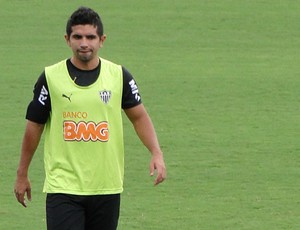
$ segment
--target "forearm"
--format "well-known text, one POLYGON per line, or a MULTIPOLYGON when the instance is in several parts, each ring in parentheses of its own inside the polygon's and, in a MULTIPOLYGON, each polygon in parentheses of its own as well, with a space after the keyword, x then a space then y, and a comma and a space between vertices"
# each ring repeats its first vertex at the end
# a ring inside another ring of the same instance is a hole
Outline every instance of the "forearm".
POLYGON ((28 176, 28 170, 33 156, 39 143, 44 127, 44 125, 39 124, 29 121, 28 120, 26 127, 24 135, 22 144, 20 160, 17 172, 17 175, 14 190, 16 198, 20 204, 21 203, 25 208, 27 205, 24 197, 27 193, 27 199, 31 201, 31 185, 28 176))
POLYGON ((21 177, 27 176, 28 172, 28 169, 34 154, 37 148, 43 131, 44 125, 39 124, 29 121, 28 120, 26 127, 24 135, 21 149, 21 153, 19 165, 17 171, 17 176, 23 176, 21 177))
POLYGON ((156 133, 152 122, 148 114, 144 114, 143 116, 136 120, 133 124, 135 130, 138 136, 142 142, 152 154, 160 154, 162 153, 160 147, 156 133))
POLYGON ((137 106, 130 109, 125 110, 125 113, 132 123, 135 130, 138 136, 142 142, 152 154, 156 153, 161 154, 161 152, 157 136, 152 122, 150 118, 143 105, 142 104, 137 106))
POLYGON ((150 175, 153 176, 156 169, 157 175, 154 182, 154 186, 160 183, 166 178, 166 169, 163 157, 163 154, 160 148, 157 136, 154 127, 150 118, 143 105, 142 104, 133 108, 125 110, 126 114, 132 123, 138 136, 142 142, 148 149, 152 155, 150 163, 150 175))

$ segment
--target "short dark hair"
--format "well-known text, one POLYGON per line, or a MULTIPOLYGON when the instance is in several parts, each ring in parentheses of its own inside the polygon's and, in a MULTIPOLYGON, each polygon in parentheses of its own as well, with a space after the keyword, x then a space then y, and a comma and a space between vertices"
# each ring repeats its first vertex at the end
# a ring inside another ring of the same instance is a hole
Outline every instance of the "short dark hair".
POLYGON ((80 7, 74 12, 73 13, 68 20, 66 27, 66 32, 69 38, 72 32, 72 27, 78 25, 92 25, 95 27, 97 27, 97 33, 99 36, 100 37, 102 36, 104 31, 102 22, 100 17, 97 12, 96 12, 90 8, 81 6, 83 7, 80 7))

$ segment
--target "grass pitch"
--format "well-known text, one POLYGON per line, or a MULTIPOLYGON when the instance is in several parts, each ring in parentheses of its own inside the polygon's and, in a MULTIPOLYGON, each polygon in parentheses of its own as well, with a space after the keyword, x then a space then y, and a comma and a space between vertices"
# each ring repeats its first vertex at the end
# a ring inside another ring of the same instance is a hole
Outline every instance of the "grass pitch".
POLYGON ((25 122, 24 115, 28 103, 32 96, 32 88, 43 67, 70 56, 70 52, 63 39, 65 24, 68 16, 80 5, 88 5, 101 13, 108 38, 99 55, 123 65, 130 70, 137 80, 145 104, 154 122, 165 156, 168 169, 168 180, 161 186, 154 188, 148 174, 149 155, 137 138, 129 123, 125 119, 126 162, 125 181, 119 226, 119 230, 184 229, 246 229, 299 229, 300 202, 299 187, 299 133, 300 71, 298 65, 300 57, 297 49, 300 45, 299 23, 300 19, 300 7, 297 1, 242 1, 234 0, 196 1, 138 1, 128 0, 117 3, 109 1, 90 1, 86 4, 81 1, 64 2, 60 1, 45 2, 36 0, 22 1, 13 0, 2 3, 0 10, 2 18, 0 25, 2 30, 1 41, 1 119, 0 202, 0 217, 1 229, 45 229, 45 196, 42 192, 43 172, 42 147, 38 149, 31 166, 30 173, 33 189, 33 199, 26 210, 16 202, 12 192, 25 122))

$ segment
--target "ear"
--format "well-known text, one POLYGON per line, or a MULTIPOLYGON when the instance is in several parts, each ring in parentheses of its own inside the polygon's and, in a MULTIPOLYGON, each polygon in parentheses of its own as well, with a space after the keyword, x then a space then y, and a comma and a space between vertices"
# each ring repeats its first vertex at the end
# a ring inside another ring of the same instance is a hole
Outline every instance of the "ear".
POLYGON ((70 45, 70 40, 68 35, 66 34, 65 33, 64 37, 66 41, 66 42, 68 45, 69 47, 70 45))
POLYGON ((104 43, 104 41, 105 41, 107 36, 104 34, 100 37, 100 46, 98 47, 102 48, 104 43))

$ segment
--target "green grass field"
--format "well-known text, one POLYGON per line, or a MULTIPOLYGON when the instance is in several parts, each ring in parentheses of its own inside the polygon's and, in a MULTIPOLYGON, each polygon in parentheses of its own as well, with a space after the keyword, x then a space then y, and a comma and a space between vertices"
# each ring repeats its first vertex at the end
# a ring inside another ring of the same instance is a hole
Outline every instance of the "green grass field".
POLYGON ((300 1, 287 0, 241 1, 237 0, 141 1, 128 0, 120 1, 43 1, 33 0, 23 1, 1 1, 0 11, 1 45, 0 68, 1 104, 0 213, 0 229, 14 230, 19 229, 27 230, 45 229, 45 196, 42 192, 43 179, 43 149, 41 145, 35 155, 30 170, 33 199, 26 210, 14 200, 13 188, 25 123, 24 117, 27 105, 32 96, 33 85, 44 67, 70 56, 71 52, 65 43, 63 38, 67 17, 80 5, 90 6, 101 13, 108 38, 99 55, 125 66, 136 78, 145 104, 155 124, 168 168, 168 179, 160 187, 153 187, 148 171, 149 154, 137 138, 129 122, 124 120, 126 149, 125 189, 123 194, 119 230, 177 230, 220 229, 237 230, 300 229, 300 195, 299 191, 300 163, 299 157, 300 147, 299 137, 300 99, 300 51, 300 1))

